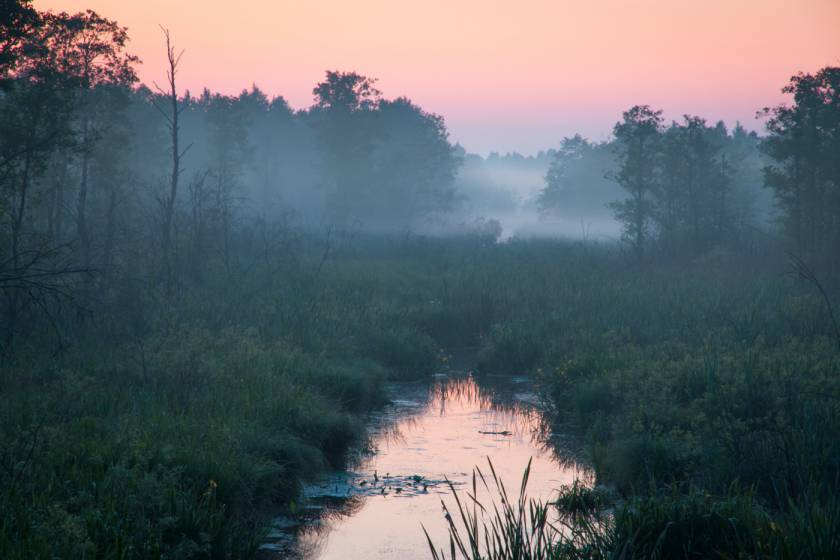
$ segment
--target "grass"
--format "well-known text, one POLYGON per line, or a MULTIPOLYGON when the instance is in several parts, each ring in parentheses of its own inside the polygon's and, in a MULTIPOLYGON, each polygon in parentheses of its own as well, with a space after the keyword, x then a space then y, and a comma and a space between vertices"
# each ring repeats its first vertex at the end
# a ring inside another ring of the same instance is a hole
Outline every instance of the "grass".
POLYGON ((525 469, 517 498, 511 499, 502 481, 497 475, 492 464, 488 459, 490 483, 479 467, 474 469, 472 479, 472 492, 467 492, 464 502, 450 482, 450 487, 455 503, 454 515, 442 500, 442 506, 449 528, 449 555, 441 548, 437 548, 425 528, 423 528, 434 560, 449 558, 500 560, 515 558, 523 560, 537 560, 556 557, 558 551, 562 546, 561 532, 551 523, 549 507, 538 501, 528 499, 526 489, 530 471, 530 461, 525 469), (482 502, 479 497, 477 479, 489 496, 489 501, 482 502))
MULTIPOLYGON (((558 501, 567 514, 561 540, 547 522, 556 505, 503 499, 480 539, 505 559, 515 543, 534 557, 607 557, 707 553, 715 546, 731 555, 788 557, 803 549, 816 558, 837 550, 837 484, 840 479, 840 358, 821 296, 788 276, 773 254, 737 260, 640 266, 629 262, 613 248, 544 241, 489 243, 482 239, 360 238, 334 248, 323 263, 321 241, 304 237, 297 249, 234 279, 220 273, 169 296, 132 284, 109 286, 91 318, 64 317, 65 350, 54 354, 55 344, 36 328, 0 366, 0 558, 251 558, 261 540, 266 514, 290 503, 304 478, 341 464, 348 449, 363 436, 364 413, 381 402, 384 379, 421 377, 434 371, 446 347, 478 346, 480 371, 532 375, 538 380, 543 403, 559 429, 575 435, 603 493, 579 487, 566 490, 558 501), (606 498, 615 514, 602 521, 592 520, 606 498), (691 547, 674 553, 677 541, 691 547)), ((451 513, 477 531, 477 504, 468 500, 451 513)), ((478 557, 468 533, 454 546, 478 557)))
POLYGON ((0 549, 2 558, 86 557, 252 557, 260 536, 260 518, 250 513, 295 497, 301 477, 340 463, 347 447, 360 439, 362 424, 353 411, 362 409, 375 397, 382 370, 374 366, 355 369, 331 365, 282 345, 257 345, 246 332, 223 331, 219 338, 181 329, 148 360, 145 373, 131 369, 125 357, 113 356, 106 362, 63 363, 46 385, 41 381, 4 398, 2 410, 3 463, 9 480, 1 495, 4 517, 0 549))
POLYGON ((733 486, 725 496, 715 496, 696 487, 681 488, 675 485, 649 494, 638 494, 616 502, 601 488, 591 488, 578 483, 561 488, 554 500, 547 502, 527 498, 530 462, 523 474, 518 496, 512 499, 489 462, 490 484, 479 467, 473 471, 472 492, 463 496, 450 484, 454 508, 442 504, 449 531, 448 548, 435 544, 423 527, 433 560, 503 560, 660 559, 799 558, 834 559, 840 546, 840 507, 835 494, 827 503, 817 491, 789 504, 785 511, 769 510, 758 501, 753 492, 733 486), (480 500, 476 478, 489 496, 480 500))
POLYGON ((400 270, 358 270, 359 259, 327 264, 315 280, 302 252, 303 261, 278 277, 255 274, 244 278, 233 295, 225 282, 211 283, 167 299, 154 292, 115 293, 111 302, 98 310, 95 322, 67 320, 73 326, 71 347, 55 355, 45 352, 51 341, 33 335, 2 363, 0 386, 0 557, 8 560, 38 558, 253 558, 263 538, 266 519, 296 498, 302 481, 342 465, 349 447, 364 443, 364 413, 382 403, 385 378, 429 375, 437 365, 439 346, 411 321, 406 310, 416 293, 406 293, 395 277, 400 270))
MULTIPOLYGON (((833 339, 831 320, 819 293, 785 274, 784 262, 772 256, 734 262, 632 265, 606 250, 532 242, 514 242, 499 248, 492 258, 461 275, 476 275, 492 319, 482 335, 482 370, 532 374, 539 379, 545 407, 553 414, 558 430, 576 433, 585 460, 594 468, 598 483, 617 495, 612 516, 593 533, 591 515, 574 517, 590 524, 576 529, 583 538, 570 543, 564 534, 552 532, 558 557, 719 558, 746 557, 800 557, 831 558, 840 553, 836 507, 840 465, 840 445, 835 435, 840 427, 840 354, 833 339)), ((558 498, 567 510, 584 511, 589 496, 577 489, 558 498)), ((493 548, 462 557, 475 558, 499 552, 493 548)), ((528 535, 534 527, 509 520, 528 535)), ((519 552, 504 552, 499 558, 515 558, 519 552)), ((496 530, 488 520, 485 530, 496 530)))

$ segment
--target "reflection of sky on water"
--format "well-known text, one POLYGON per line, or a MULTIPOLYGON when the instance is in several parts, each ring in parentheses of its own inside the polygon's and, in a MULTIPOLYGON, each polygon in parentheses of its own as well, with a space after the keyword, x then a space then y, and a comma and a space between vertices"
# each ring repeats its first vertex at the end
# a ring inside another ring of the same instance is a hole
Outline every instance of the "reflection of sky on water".
POLYGON ((528 492, 531 497, 548 499, 555 489, 586 474, 558 458, 550 446, 545 445, 548 428, 539 412, 528 404, 532 395, 526 379, 483 377, 478 384, 472 376, 438 378, 433 384, 395 384, 392 388, 393 406, 374 423, 369 446, 375 453, 363 455, 348 473, 338 473, 309 488, 312 517, 299 531, 294 556, 313 560, 398 558, 409 559, 429 557, 428 545, 421 529, 421 522, 437 542, 447 543, 446 527, 441 510, 441 499, 450 501, 446 478, 457 484, 467 484, 476 465, 485 470, 489 458, 498 474, 509 488, 518 488, 523 470, 533 456, 528 492))

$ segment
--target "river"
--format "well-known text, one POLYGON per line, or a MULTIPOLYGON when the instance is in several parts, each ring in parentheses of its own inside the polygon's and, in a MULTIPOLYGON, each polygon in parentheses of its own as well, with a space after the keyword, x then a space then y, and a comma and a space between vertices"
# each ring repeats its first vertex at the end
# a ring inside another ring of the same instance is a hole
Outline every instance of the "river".
POLYGON ((306 486, 295 517, 278 517, 263 551, 272 558, 299 558, 309 560, 386 559, 429 559, 429 547, 421 527, 425 527, 438 547, 448 548, 448 534, 441 501, 454 505, 448 481, 464 492, 476 465, 489 475, 488 458, 512 495, 517 495, 522 474, 531 459, 528 496, 549 500, 556 489, 589 475, 573 462, 562 458, 538 407, 531 383, 526 377, 479 376, 456 372, 437 375, 432 383, 393 383, 387 386, 391 404, 371 418, 368 447, 350 462, 351 469, 326 476, 306 486))

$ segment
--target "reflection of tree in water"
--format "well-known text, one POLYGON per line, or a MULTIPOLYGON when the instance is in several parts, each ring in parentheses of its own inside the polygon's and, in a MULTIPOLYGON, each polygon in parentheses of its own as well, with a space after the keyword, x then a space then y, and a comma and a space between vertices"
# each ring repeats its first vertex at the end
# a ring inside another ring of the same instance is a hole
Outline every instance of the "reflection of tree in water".
POLYGON ((532 383, 527 378, 504 376, 487 376, 475 377, 468 375, 440 380, 429 388, 427 410, 443 415, 447 414, 447 410, 477 410, 488 414, 488 422, 495 432, 510 432, 510 436, 529 441, 536 450, 549 455, 563 468, 585 468, 580 453, 580 443, 562 431, 558 432, 548 417, 536 405, 537 401, 532 383))
POLYGON ((451 378, 435 382, 429 389, 427 410, 431 412, 437 409, 440 416, 446 415, 448 406, 454 406, 456 410, 474 409, 484 411, 493 408, 493 391, 483 391, 472 375, 465 377, 451 378))
MULTIPOLYGON (((525 378, 457 375, 437 379, 430 386, 423 383, 395 383, 390 386, 392 405, 374 414, 366 444, 348 464, 350 471, 335 477, 338 486, 347 485, 347 496, 319 496, 316 491, 309 505, 314 507, 301 526, 293 530, 297 544, 289 553, 296 558, 318 558, 333 527, 357 513, 367 498, 378 489, 373 481, 376 456, 382 449, 405 446, 411 439, 411 434, 427 430, 437 417, 479 414, 486 431, 475 437, 492 438, 501 443, 514 439, 529 443, 535 454, 543 454, 558 463, 558 468, 580 468, 580 462, 576 453, 554 434, 550 423, 535 405, 536 401, 531 383, 525 378)), ((393 483, 403 485, 409 494, 408 474, 390 472, 393 483)), ((379 472, 380 484, 386 484, 383 473, 379 472)), ((430 487, 438 482, 426 479, 430 487)), ((476 464, 483 458, 475 456, 476 464)))
POLYGON ((515 382, 511 382, 510 378, 483 377, 478 380, 470 374, 469 376, 452 378, 436 382, 429 390, 427 410, 436 412, 441 416, 454 411, 460 412, 477 411, 487 414, 488 432, 499 432, 498 434, 488 433, 487 436, 512 437, 523 439, 530 438, 531 443, 543 451, 548 451, 547 436, 551 434, 550 426, 542 412, 522 400, 523 395, 529 395, 532 388, 526 381, 520 378, 515 382))
POLYGON ((352 496, 347 498, 320 498, 314 501, 314 505, 318 508, 312 508, 310 514, 303 513, 300 523, 292 534, 295 544, 281 553, 281 557, 296 558, 317 558, 323 550, 333 526, 345 518, 355 515, 364 506, 364 496, 352 496))
POLYGON ((398 406, 379 416, 376 431, 369 434, 368 451, 354 466, 364 468, 365 461, 383 447, 405 445, 407 433, 423 430, 427 417, 475 411, 487 415, 488 432, 509 432, 508 435, 486 434, 487 437, 513 437, 528 441, 540 452, 551 455, 562 467, 577 467, 581 462, 575 441, 559 438, 548 418, 532 403, 533 387, 527 379, 502 376, 483 376, 461 375, 437 380, 423 392, 421 386, 405 383, 393 384, 392 389, 401 403, 411 403, 398 406))

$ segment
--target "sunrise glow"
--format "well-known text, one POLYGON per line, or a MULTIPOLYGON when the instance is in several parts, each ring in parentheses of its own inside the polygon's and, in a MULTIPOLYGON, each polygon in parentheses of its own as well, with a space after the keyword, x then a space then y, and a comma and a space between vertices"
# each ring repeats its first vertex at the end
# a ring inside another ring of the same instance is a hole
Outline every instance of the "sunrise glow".
POLYGON ((779 89, 792 74, 840 62, 840 3, 833 0, 727 0, 683 1, 665 0, 527 1, 467 0, 319 2, 257 0, 245 3, 206 1, 36 0, 39 9, 74 11, 91 8, 129 27, 133 51, 143 59, 140 75, 145 82, 162 79, 163 53, 159 23, 170 28, 179 45, 186 50, 181 83, 193 91, 205 87, 232 94, 255 83, 272 95, 283 95, 298 109, 311 104, 311 89, 327 69, 355 70, 379 79, 380 88, 389 96, 407 95, 425 107, 445 116, 454 138, 477 152, 516 150, 528 152, 555 145, 561 136, 579 131, 596 138, 605 137, 623 109, 635 103, 647 103, 664 109, 669 118, 689 112, 733 122, 738 119, 756 128, 755 110, 780 101, 779 89))

